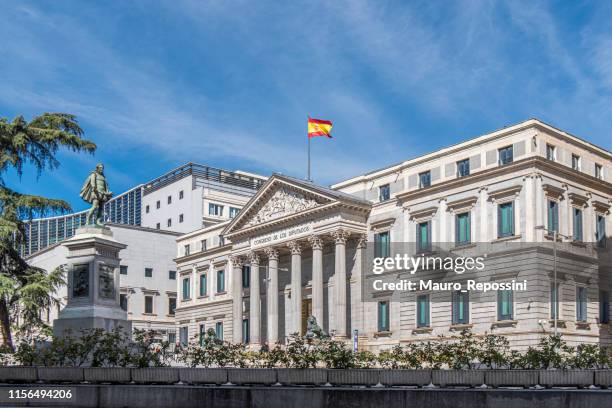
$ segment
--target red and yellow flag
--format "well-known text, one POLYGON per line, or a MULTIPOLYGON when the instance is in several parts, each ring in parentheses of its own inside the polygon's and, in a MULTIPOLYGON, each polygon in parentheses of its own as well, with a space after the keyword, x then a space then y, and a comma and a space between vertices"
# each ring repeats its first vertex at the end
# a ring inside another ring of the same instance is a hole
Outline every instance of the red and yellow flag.
POLYGON ((309 116, 308 121, 308 138, 320 136, 325 136, 332 139, 331 132, 332 126, 332 122, 330 121, 311 118, 309 116))

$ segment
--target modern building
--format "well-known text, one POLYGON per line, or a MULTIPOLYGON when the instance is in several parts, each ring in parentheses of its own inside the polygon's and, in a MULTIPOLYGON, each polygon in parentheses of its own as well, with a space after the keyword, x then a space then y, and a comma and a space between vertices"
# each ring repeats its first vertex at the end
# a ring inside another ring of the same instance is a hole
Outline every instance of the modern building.
MULTIPOLYGON (((105 221, 112 223, 146 227, 184 233, 223 221, 235 216, 244 203, 258 190, 267 178, 238 170, 234 172, 193 163, 187 163, 147 183, 139 185, 114 197, 104 205, 105 221)), ((27 223, 25 244, 20 249, 22 256, 28 256, 73 236, 75 230, 86 222, 86 210, 71 214, 35 219, 27 223)))
MULTIPOLYGON (((239 171, 233 172, 192 163, 187 163, 149 182, 137 186, 115 197, 105 205, 105 217, 115 239, 128 246, 119 253, 121 260, 120 280, 121 302, 126 309, 135 329, 151 328, 163 333, 163 337, 174 341, 174 318, 173 313, 176 303, 176 239, 181 234, 208 226, 225 222, 235 216, 243 206, 265 181, 265 177, 239 171)), ((62 241, 73 236, 78 227, 85 224, 86 210, 78 213, 32 220, 27 225, 27 241, 21 251, 29 263, 47 270, 51 270, 66 263, 66 248, 61 245, 62 241)), ((58 312, 54 310, 46 314, 50 323, 58 312)), ((66 299, 66 291, 64 287, 59 295, 60 299, 66 299)))
POLYGON ((609 322, 612 267, 609 242, 612 189, 612 153, 540 121, 533 119, 327 187, 287 176, 273 174, 232 220, 178 237, 176 322, 180 340, 184 342, 211 328, 227 340, 254 344, 284 342, 290 333, 305 331, 307 317, 313 315, 326 331, 343 340, 356 335, 361 348, 374 350, 456 334, 466 328, 477 334, 492 333, 507 335, 514 347, 522 348, 557 330, 571 343, 612 343, 612 330, 609 322), (459 273, 444 267, 416 271, 416 277, 406 268, 394 267, 379 275, 373 275, 372 258, 393 258, 397 254, 415 257, 486 258, 484 270, 459 273), (412 278, 466 286, 469 280, 506 288, 502 290, 435 290, 428 287, 411 290, 373 289, 376 278, 391 283, 412 278), (553 247, 554 231, 560 233, 553 247))

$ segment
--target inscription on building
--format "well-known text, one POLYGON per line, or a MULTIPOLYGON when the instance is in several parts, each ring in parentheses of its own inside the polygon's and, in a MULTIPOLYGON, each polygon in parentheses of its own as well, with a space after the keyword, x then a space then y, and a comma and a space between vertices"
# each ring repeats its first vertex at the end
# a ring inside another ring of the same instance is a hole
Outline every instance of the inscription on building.
POLYGON ((305 236, 311 234, 313 231, 313 227, 312 223, 302 225, 293 227, 251 239, 251 248, 266 246, 279 242, 305 236))

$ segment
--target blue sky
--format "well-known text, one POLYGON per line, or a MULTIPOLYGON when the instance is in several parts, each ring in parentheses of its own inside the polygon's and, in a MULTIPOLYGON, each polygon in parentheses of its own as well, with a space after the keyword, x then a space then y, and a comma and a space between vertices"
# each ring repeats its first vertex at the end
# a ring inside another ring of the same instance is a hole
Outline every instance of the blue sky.
POLYGON ((49 110, 76 114, 88 137, 100 146, 95 155, 60 153, 61 167, 38 178, 30 167, 20 180, 13 173, 7 177, 9 185, 19 191, 66 199, 77 210, 88 206, 77 197, 82 181, 98 160, 105 163, 112 190, 118 193, 188 161, 267 174, 275 171, 300 177, 306 176, 306 115, 334 121, 333 140, 318 138, 313 141, 313 178, 320 184, 329 184, 530 118, 534 116, 610 150, 612 120, 612 2, 510 2, 488 1, 445 2, 341 1, 326 2, 180 1, 0 1, 0 116, 11 118, 21 113, 28 118, 49 110))

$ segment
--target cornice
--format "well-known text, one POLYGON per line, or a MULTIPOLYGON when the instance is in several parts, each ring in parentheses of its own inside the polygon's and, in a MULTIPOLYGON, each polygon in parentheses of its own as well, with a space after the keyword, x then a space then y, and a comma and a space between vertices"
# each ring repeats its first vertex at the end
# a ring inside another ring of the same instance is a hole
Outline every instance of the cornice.
POLYGON ((451 179, 443 182, 438 183, 426 188, 401 192, 395 195, 399 203, 403 203, 423 197, 433 195, 463 186, 471 184, 483 186, 491 178, 503 175, 515 175, 520 171, 535 168, 541 171, 547 171, 558 176, 564 177, 582 186, 582 188, 589 188, 603 194, 612 195, 612 183, 599 179, 556 162, 551 161, 539 156, 534 156, 519 160, 504 166, 498 166, 473 173, 464 177, 451 179))

